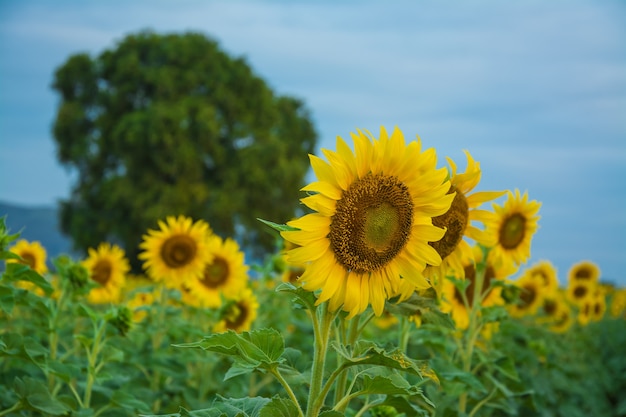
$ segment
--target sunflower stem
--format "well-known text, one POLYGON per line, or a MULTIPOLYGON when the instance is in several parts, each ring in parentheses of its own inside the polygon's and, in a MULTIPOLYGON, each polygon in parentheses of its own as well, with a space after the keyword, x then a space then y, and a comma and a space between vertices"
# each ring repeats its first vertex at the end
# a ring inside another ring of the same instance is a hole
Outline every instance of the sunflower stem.
MULTIPOLYGON (((345 345, 349 346, 353 346, 362 328, 359 327, 361 315, 351 318, 349 321, 349 326, 347 334, 344 341, 345 345)), ((334 403, 337 404, 341 398, 345 397, 345 392, 347 380, 348 375, 347 372, 342 372, 339 376, 335 390, 334 403)), ((338 369, 344 369, 341 365, 343 364, 339 363, 338 369)), ((343 362, 343 358, 339 360, 343 362)), ((342 323, 344 322, 342 319, 342 323)), ((341 412, 342 410, 338 410, 341 412)))
MULTIPOLYGON (((482 303, 483 287, 486 269, 486 256, 483 256, 484 260, 475 264, 476 269, 472 300, 472 305, 469 306, 470 310, 468 328, 464 336, 465 346, 463 346, 464 350, 462 357, 463 372, 471 373, 471 368, 474 347, 481 328, 479 321, 479 314, 482 303)), ((459 398, 459 414, 465 414, 467 407, 468 392, 464 391, 459 398)))
POLYGON ((310 388, 307 405, 306 417, 316 417, 324 402, 324 398, 321 394, 327 352, 331 326, 335 316, 335 314, 328 311, 328 303, 324 302, 318 310, 314 312, 313 316, 321 315, 320 321, 314 318, 314 324, 313 328, 314 332, 314 352, 312 368, 310 388))

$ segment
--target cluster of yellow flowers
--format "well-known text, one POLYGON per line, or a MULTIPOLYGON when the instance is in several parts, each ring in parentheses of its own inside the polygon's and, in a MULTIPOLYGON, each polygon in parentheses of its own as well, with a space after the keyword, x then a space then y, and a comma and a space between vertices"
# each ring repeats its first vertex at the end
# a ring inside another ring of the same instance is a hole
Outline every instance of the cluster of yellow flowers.
MULTIPOLYGON (((513 317, 540 314, 555 332, 567 329, 573 320, 572 306, 578 311, 578 321, 583 324, 602 316, 606 310, 605 291, 598 283, 599 268, 588 262, 575 266, 570 273, 568 289, 560 289, 554 266, 545 261, 526 269, 516 281, 510 279, 530 257, 531 240, 538 227, 540 204, 519 191, 474 191, 481 178, 480 164, 466 150, 467 166, 465 172, 458 172, 456 163, 448 157, 448 167, 438 167, 434 148, 423 149, 420 138, 407 144, 401 131, 396 127, 390 135, 381 127, 380 138, 361 131, 352 134, 353 148, 338 136, 335 151, 323 149, 325 160, 310 154, 311 165, 318 179, 302 189, 309 194, 300 201, 311 210, 308 214, 288 222, 280 233, 285 240, 284 258, 287 264, 283 279, 316 293, 318 304, 328 301, 331 312, 342 308, 350 318, 370 308, 381 317, 389 300, 404 301, 417 291, 434 287, 442 311, 449 312, 460 329, 468 328, 469 312, 474 305, 506 305, 505 285, 492 285, 496 280, 520 287, 519 296, 508 308, 513 317), (500 197, 507 197, 502 205, 493 202, 500 197), (480 206, 492 202, 490 211, 480 206)), ((205 221, 180 216, 167 218, 144 236, 139 257, 149 278, 169 289, 179 290, 184 303, 200 308, 221 309, 221 320, 216 330, 248 330, 257 314, 258 302, 249 285, 248 271, 242 251, 234 240, 217 237, 205 221)), ((92 303, 119 302, 129 268, 123 249, 104 242, 96 249, 89 249, 89 256, 83 263, 98 286, 88 295, 92 303)), ((38 272, 45 273, 45 250, 35 243, 21 241, 12 249, 38 272)), ((153 301, 155 294, 137 293, 129 305, 139 307, 153 301)), ((626 304, 626 298, 618 295, 615 305, 626 304)))
MULTIPOLYGON (((148 285, 149 291, 139 288, 144 282, 139 278, 127 279, 130 269, 124 250, 115 244, 102 243, 95 249, 89 248, 87 258, 82 261, 94 284, 88 295, 88 301, 94 304, 117 303, 126 302, 129 308, 135 311, 135 320, 140 321, 146 316, 146 307, 156 302, 162 302, 163 289, 178 290, 183 304, 199 308, 220 309, 220 318, 213 330, 219 332, 231 329, 239 332, 249 330, 257 315, 258 305, 257 299, 249 287, 248 268, 244 261, 244 255, 235 241, 229 238, 223 239, 212 232, 208 224, 202 220, 196 221, 184 216, 169 217, 159 223, 159 230, 149 230, 140 246, 143 250, 139 255, 150 282, 163 285, 148 285)), ((20 240, 10 250, 42 275, 48 272, 46 265, 46 252, 39 242, 20 240)))
MULTIPOLYGON (((352 318, 370 306, 378 317, 384 314, 387 300, 403 301, 417 291, 432 287, 436 290, 442 311, 450 313, 458 328, 467 329, 470 311, 474 303, 487 307, 506 304, 505 285, 492 285, 494 280, 511 284, 511 278, 530 257, 531 240, 538 227, 540 204, 519 191, 474 191, 481 178, 480 164, 466 151, 467 169, 461 174, 452 158, 447 158, 449 168, 438 168, 435 149, 423 150, 420 138, 407 144, 401 131, 397 128, 390 134, 382 127, 379 138, 361 130, 351 134, 354 146, 352 150, 341 137, 337 138, 336 151, 323 150, 326 161, 311 154, 310 161, 318 180, 302 188, 310 194, 301 200, 312 212, 286 224, 291 228, 281 233, 289 246, 285 258, 290 265, 289 280, 293 281, 294 272, 300 274, 297 280, 305 289, 319 293, 318 303, 328 301, 331 310, 344 309, 352 318), (480 207, 486 202, 492 202, 491 211, 480 207), (507 197, 502 205, 493 202, 499 197, 507 197), (476 279, 479 264, 481 277, 476 279), (459 285, 459 280, 466 281, 465 286, 459 285)), ((534 276, 544 268, 543 264, 528 270, 515 284, 523 288, 519 299, 509 308, 513 316, 535 311, 540 300, 556 303, 555 292, 544 291, 530 303, 528 286, 535 285, 534 276)), ((549 310, 555 332, 567 328, 571 312, 558 302, 556 311, 549 310)), ((543 271, 548 280, 545 289, 559 287, 554 273, 543 271)), ((603 308, 586 300, 580 311, 597 311, 603 308)))
POLYGON ((530 257, 530 242, 537 227, 539 203, 518 192, 472 192, 479 182, 481 175, 480 166, 467 151, 467 170, 458 174, 455 162, 448 158, 450 169, 437 167, 436 151, 431 148, 424 150, 420 139, 406 144, 402 132, 396 127, 390 135, 382 127, 379 139, 361 131, 353 134, 354 152, 341 138, 337 138, 337 151, 323 150, 326 160, 310 155, 312 166, 318 180, 304 187, 310 194, 301 201, 314 212, 287 223, 294 230, 282 231, 282 237, 297 246, 287 252, 287 262, 305 268, 299 280, 305 289, 319 292, 318 303, 329 301, 331 310, 344 309, 351 316, 362 313, 370 304, 377 316, 382 315, 386 301, 395 298, 403 301, 417 291, 433 286, 442 296, 443 308, 454 311, 455 300, 467 305, 467 295, 456 294, 445 278, 471 279, 480 250, 471 246, 468 239, 490 249, 486 262, 493 267, 485 280, 506 277, 530 257), (508 199, 503 206, 494 204, 492 211, 479 209, 481 205, 505 195, 508 199))

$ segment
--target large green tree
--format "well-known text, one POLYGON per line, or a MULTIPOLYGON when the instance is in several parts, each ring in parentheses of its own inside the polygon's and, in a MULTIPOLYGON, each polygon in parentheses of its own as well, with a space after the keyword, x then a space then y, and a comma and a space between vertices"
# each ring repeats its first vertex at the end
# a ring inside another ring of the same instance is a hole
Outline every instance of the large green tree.
POLYGON ((263 231, 257 217, 282 221, 290 219, 298 209, 301 188, 308 170, 307 154, 313 152, 316 142, 316 133, 307 109, 301 100, 275 94, 262 79, 255 75, 244 59, 230 57, 212 40, 201 34, 193 33, 163 35, 145 31, 126 37, 112 49, 105 51, 94 59, 87 54, 75 54, 56 70, 52 87, 61 96, 53 129, 60 162, 77 173, 70 198, 61 202, 61 224, 63 232, 71 236, 77 250, 92 247, 105 240, 123 244, 132 260, 137 253, 142 234, 166 216, 182 214, 207 221, 218 235, 235 237, 253 249, 268 248, 273 237, 263 231))

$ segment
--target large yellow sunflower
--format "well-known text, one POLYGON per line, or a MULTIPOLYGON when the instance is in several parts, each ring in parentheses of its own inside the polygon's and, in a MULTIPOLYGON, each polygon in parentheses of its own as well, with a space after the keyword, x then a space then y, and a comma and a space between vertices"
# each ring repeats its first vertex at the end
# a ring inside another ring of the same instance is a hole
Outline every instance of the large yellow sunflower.
POLYGON ((493 280, 504 280, 516 271, 512 263, 496 265, 490 262, 488 257, 484 276, 482 288, 476 290, 476 265, 482 262, 484 256, 480 247, 474 246, 472 249, 472 259, 464 262, 463 269, 463 273, 464 279, 470 281, 465 290, 465 298, 451 280, 447 279, 443 280, 441 299, 441 310, 446 313, 450 313, 458 328, 465 329, 469 326, 469 313, 475 301, 474 294, 479 294, 482 299, 482 306, 486 307, 505 304, 501 296, 502 288, 498 286, 491 288, 490 287, 493 280))
POLYGON ((446 229, 446 233, 441 240, 429 244, 435 248, 442 258, 441 266, 428 266, 425 271, 425 275, 429 278, 434 287, 439 289, 443 279, 447 274, 462 277, 464 265, 473 258, 472 249, 464 237, 478 241, 481 236, 481 231, 471 223, 481 218, 478 208, 484 203, 495 199, 505 194, 505 191, 498 192, 490 191, 470 193, 478 184, 481 178, 480 164, 474 160, 469 152, 465 151, 467 159, 467 167, 464 173, 457 173, 457 166, 451 158, 447 158, 450 168, 450 178, 451 186, 449 193, 457 192, 449 210, 444 214, 433 218, 433 225, 446 229))
POLYGON ((156 282, 162 282, 169 288, 179 288, 188 281, 202 277, 206 263, 211 260, 211 255, 206 249, 207 238, 212 233, 209 225, 205 221, 199 220, 194 223, 191 218, 183 216, 176 217, 170 216, 166 218, 166 222, 160 221, 158 223, 160 230, 148 230, 148 234, 143 236, 143 241, 139 247, 144 250, 137 256, 144 261, 143 267, 147 270, 147 274, 156 282))
POLYGON ((581 261, 581 262, 574 264, 569 271, 568 276, 568 280, 570 283, 574 281, 589 281, 596 284, 599 280, 600 274, 600 270, 597 264, 590 261, 581 261))
POLYGON ((6 261, 10 263, 19 262, 28 266, 33 270, 40 274, 45 274, 48 270, 46 263, 46 256, 47 256, 45 248, 37 241, 30 242, 24 239, 20 239, 14 246, 10 248, 10 252, 18 255, 23 259, 19 260, 10 259, 6 261))
POLYGON ((258 301, 256 297, 253 293, 250 288, 244 288, 237 296, 226 301, 220 312, 220 320, 214 327, 214 332, 223 332, 228 330, 232 330, 238 333, 250 330, 253 323, 257 316, 257 311, 259 307, 258 301))
POLYGON ((101 243, 97 249, 88 248, 88 257, 82 263, 89 273, 90 278, 99 285, 95 288, 91 289, 88 298, 91 303, 102 303, 115 302, 119 301, 121 288, 124 286, 126 275, 130 269, 128 261, 123 250, 116 245, 112 245, 108 243, 101 243))
POLYGON ((248 280, 248 268, 244 261, 244 255, 236 241, 229 238, 225 239, 213 234, 208 240, 206 250, 212 255, 212 259, 205 264, 203 276, 188 280, 186 286, 199 302, 201 307, 217 308, 222 304, 222 296, 226 298, 233 298, 246 287, 248 280))
POLYGON ((426 288, 430 285, 422 273, 427 264, 436 266, 441 263, 441 256, 428 243, 442 239, 444 230, 432 224, 432 217, 444 214, 449 208, 455 195, 447 193, 451 184, 446 181, 446 169, 437 169, 434 149, 422 152, 420 138, 406 145, 401 131, 396 127, 390 136, 382 127, 379 140, 359 131, 353 135, 354 153, 341 138, 337 138, 337 151, 323 150, 328 162, 310 154, 311 163, 318 180, 302 189, 314 194, 302 199, 303 203, 316 212, 287 223, 298 230, 280 232, 285 239, 300 246, 288 252, 288 261, 295 264, 305 264, 306 268, 300 280, 304 289, 311 291, 321 290, 317 303, 328 301, 331 311, 342 307, 351 317, 362 312, 370 305, 378 317, 382 314, 386 300, 402 293, 402 297, 409 297, 415 288, 426 288))
POLYGON ((530 257, 530 249, 532 238, 538 227, 538 221, 541 216, 537 214, 542 204, 534 200, 529 202, 527 193, 521 195, 518 189, 514 193, 508 192, 508 197, 503 206, 493 204, 494 212, 483 212, 480 218, 485 223, 485 230, 481 240, 484 245, 491 248, 490 254, 496 263, 503 262, 509 259, 519 265, 526 262, 530 257))

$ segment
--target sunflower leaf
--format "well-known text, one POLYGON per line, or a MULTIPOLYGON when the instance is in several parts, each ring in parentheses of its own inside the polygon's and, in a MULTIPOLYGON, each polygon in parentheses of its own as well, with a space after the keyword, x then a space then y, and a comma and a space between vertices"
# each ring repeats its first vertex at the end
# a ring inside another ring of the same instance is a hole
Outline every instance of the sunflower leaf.
POLYGON ((233 358, 234 363, 227 373, 225 379, 238 375, 251 372, 257 369, 271 369, 276 367, 285 360, 281 356, 284 351, 284 340, 277 330, 265 328, 239 334, 231 330, 223 333, 213 334, 198 342, 175 345, 177 347, 198 347, 207 351, 219 353, 233 358))
POLYGON ((289 226, 285 224, 280 224, 269 221, 259 218, 257 218, 257 220, 279 232, 286 231, 296 231, 300 230, 300 229, 289 226))
POLYGON ((362 395, 375 394, 398 395, 417 395, 421 393, 420 389, 412 385, 398 374, 382 375, 370 375, 364 374, 359 383, 359 391, 362 395))
POLYGON ((316 302, 317 300, 315 296, 312 292, 302 289, 304 288, 296 287, 290 283, 281 283, 276 289, 277 292, 287 292, 293 294, 301 304, 302 304, 312 312, 316 311, 316 302))
POLYGON ((351 352, 347 348, 337 344, 333 341, 331 345, 339 355, 343 357, 346 366, 369 365, 377 365, 410 373, 421 377, 425 376, 434 375, 429 369, 425 361, 419 361, 411 359, 404 354, 401 349, 395 349, 391 351, 387 351, 370 341, 358 341, 355 345, 351 352))

